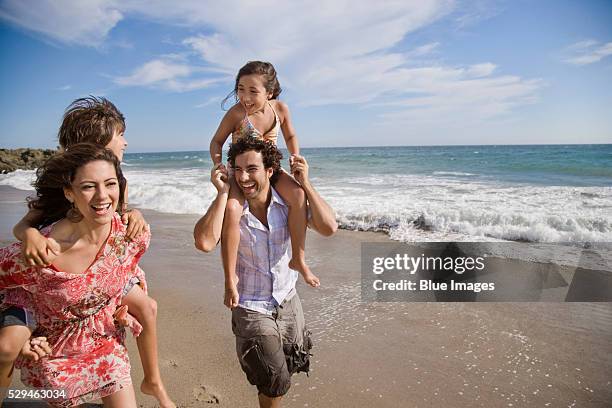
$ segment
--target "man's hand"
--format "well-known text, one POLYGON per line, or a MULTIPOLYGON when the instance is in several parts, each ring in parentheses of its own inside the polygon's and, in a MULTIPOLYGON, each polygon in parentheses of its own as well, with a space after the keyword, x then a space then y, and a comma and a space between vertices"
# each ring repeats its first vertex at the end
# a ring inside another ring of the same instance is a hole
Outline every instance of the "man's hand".
POLYGON ((133 240, 139 236, 143 233, 149 230, 149 227, 140 211, 135 209, 133 209, 126 212, 122 215, 122 222, 127 225, 126 236, 129 241, 133 240))
POLYGON ((221 163, 217 163, 219 164, 214 165, 211 171, 211 181, 219 193, 228 193, 230 188, 228 171, 225 165, 221 163))
POLYGON ((25 238, 22 245, 22 255, 27 265, 36 266, 45 266, 50 265, 59 254, 61 250, 60 245, 52 238, 45 238, 36 228, 28 228, 25 234, 25 238))
POLYGON ((239 300, 239 294, 237 290, 237 284, 229 284, 231 285, 226 285, 224 296, 224 305, 229 308, 231 309, 238 306, 239 300))
POLYGON ((291 173, 296 180, 301 184, 309 182, 309 176, 308 172, 309 168, 308 164, 306 160, 303 156, 297 155, 293 155, 290 157, 291 169, 291 173))
POLYGON ((23 346, 20 353, 26 358, 37 361, 41 358, 45 357, 52 352, 50 347, 47 341, 46 337, 34 337, 26 341, 23 346))

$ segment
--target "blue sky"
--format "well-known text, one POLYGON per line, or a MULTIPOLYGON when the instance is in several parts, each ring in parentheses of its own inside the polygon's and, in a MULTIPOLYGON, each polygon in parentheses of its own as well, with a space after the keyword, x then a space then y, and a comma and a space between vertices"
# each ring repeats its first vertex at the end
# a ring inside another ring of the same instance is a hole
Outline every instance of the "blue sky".
POLYGON ((54 147, 63 110, 73 99, 91 94, 108 97, 126 114, 129 152, 204 150, 224 113, 219 102, 231 91, 236 72, 247 60, 268 60, 276 66, 284 90, 280 97, 289 105, 302 147, 401 145, 611 143, 612 137, 612 1, 379 1, 254 1, 72 0, 0 0, 0 96, 1 147, 54 147))

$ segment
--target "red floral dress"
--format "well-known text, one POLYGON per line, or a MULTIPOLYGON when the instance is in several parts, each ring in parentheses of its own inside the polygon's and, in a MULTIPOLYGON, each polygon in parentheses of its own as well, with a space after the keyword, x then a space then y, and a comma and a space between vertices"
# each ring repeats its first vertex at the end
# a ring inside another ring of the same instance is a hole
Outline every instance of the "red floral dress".
MULTIPOLYGON (((19 358, 16 365, 21 369, 22 383, 37 388, 66 389, 66 400, 46 401, 57 407, 69 407, 113 394, 131 383, 129 357, 124 343, 125 329, 115 324, 113 313, 120 304, 123 290, 127 283, 136 275, 144 284, 144 277, 136 264, 147 248, 150 240, 150 233, 143 234, 132 242, 125 240, 125 227, 116 213, 112 221, 110 235, 91 265, 83 274, 73 274, 57 270, 54 266, 42 268, 25 265, 22 260, 20 242, 0 249, 0 291, 6 290, 5 303, 26 308, 34 312, 37 323, 36 336, 46 336, 52 349, 52 354, 38 362, 19 358)), ((47 237, 51 230, 51 225, 40 232, 47 237)))

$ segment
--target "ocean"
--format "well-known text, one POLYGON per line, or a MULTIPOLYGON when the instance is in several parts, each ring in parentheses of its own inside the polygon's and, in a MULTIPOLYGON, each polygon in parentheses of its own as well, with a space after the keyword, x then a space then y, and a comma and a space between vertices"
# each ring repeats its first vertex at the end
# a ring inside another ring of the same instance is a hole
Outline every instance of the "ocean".
MULTIPOLYGON (((450 146, 321 148, 303 148, 302 153, 309 162, 312 183, 335 210, 340 227, 352 230, 381 231, 398 241, 486 241, 505 240, 526 242, 559 243, 612 242, 612 144, 602 145, 450 146)), ((203 214, 216 193, 209 181, 211 162, 208 150, 164 153, 127 153, 124 158, 123 169, 129 184, 130 203, 135 207, 180 214, 203 214)), ((29 190, 34 171, 17 171, 0 177, 0 184, 29 190)), ((283 166, 289 168, 285 158, 283 166)))

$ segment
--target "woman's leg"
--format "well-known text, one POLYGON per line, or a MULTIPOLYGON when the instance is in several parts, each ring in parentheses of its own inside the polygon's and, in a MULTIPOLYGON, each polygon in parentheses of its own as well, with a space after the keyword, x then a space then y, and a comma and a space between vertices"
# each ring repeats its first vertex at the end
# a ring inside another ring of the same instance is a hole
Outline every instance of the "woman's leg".
POLYGON ((292 258, 289 263, 289 267, 300 272, 306 283, 313 287, 318 287, 320 283, 318 278, 312 273, 305 260, 305 247, 307 220, 307 202, 305 193, 299 184, 286 172, 282 171, 274 186, 283 199, 287 204, 289 208, 288 219, 289 231, 291 239, 292 254, 292 258))
POLYGON ((114 393, 108 396, 102 398, 103 406, 106 408, 137 408, 137 405, 134 390, 132 384, 131 384, 114 393))
POLYGON ((128 312, 131 314, 139 321, 143 328, 141 333, 136 339, 138 349, 144 373, 144 377, 141 387, 141 391, 146 394, 153 396, 159 401, 161 408, 175 408, 176 406, 168 395, 161 378, 158 361, 157 328, 156 324, 157 310, 157 304, 155 300, 145 294, 143 290, 136 284, 123 299, 122 304, 128 305, 128 312))

